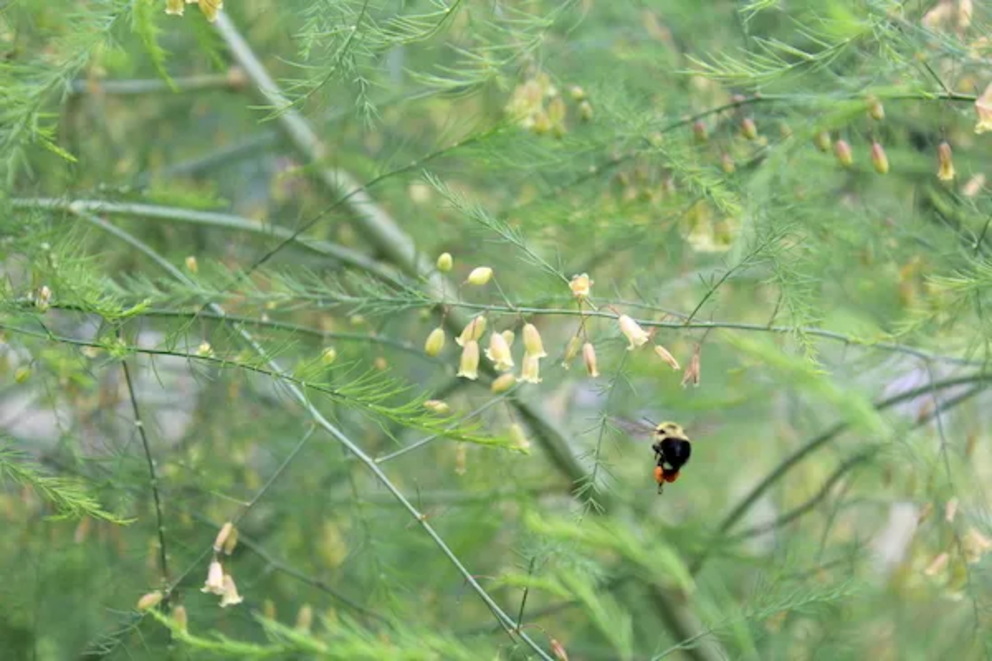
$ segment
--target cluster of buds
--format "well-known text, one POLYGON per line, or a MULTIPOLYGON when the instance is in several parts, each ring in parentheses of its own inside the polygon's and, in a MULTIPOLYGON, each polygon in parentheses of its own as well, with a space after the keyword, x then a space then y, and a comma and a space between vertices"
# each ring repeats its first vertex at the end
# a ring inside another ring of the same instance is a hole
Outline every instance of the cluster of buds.
POLYGON ((218 13, 223 7, 223 0, 166 0, 166 14, 181 16, 183 15, 186 4, 197 4, 201 12, 207 20, 212 22, 216 20, 218 13))
POLYGON ((220 559, 222 553, 229 556, 236 546, 238 537, 237 529, 231 523, 227 521, 218 533, 213 546, 213 557, 209 565, 207 578, 201 592, 217 595, 221 597, 220 606, 224 608, 242 603, 243 599, 239 594, 232 575, 225 571, 220 559))
MULTIPOLYGON (((510 99, 505 108, 506 114, 522 127, 539 135, 550 133, 557 137, 563 136, 567 130, 565 121, 568 111, 565 99, 558 89, 551 81, 547 74, 541 72, 526 80, 515 88, 510 99)), ((569 90, 569 99, 576 104, 579 117, 585 123, 593 118, 593 109, 584 90, 578 86, 572 86, 569 90)))

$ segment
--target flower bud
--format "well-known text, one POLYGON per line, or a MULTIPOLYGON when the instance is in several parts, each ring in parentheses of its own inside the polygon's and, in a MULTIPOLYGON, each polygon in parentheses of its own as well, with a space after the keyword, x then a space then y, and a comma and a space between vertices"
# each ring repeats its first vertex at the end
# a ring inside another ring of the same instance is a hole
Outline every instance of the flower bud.
POLYGON ((942 181, 950 181, 954 179, 955 175, 955 171, 952 158, 952 150, 948 142, 942 141, 938 147, 938 155, 939 167, 937 176, 942 181))
POLYGON ((584 90, 581 86, 575 85, 569 89, 571 98, 576 102, 580 102, 586 99, 586 94, 584 90))
POLYGON ((231 522, 225 522, 218 533, 213 544, 213 549, 215 553, 220 553, 225 546, 229 537, 235 529, 231 522))
POLYGON ((618 320, 621 331, 626 337, 629 342, 628 350, 633 350, 648 342, 649 336, 637 322, 627 315, 621 315, 618 320))
POLYGON ((514 363, 511 353, 510 348, 502 334, 493 331, 490 335, 490 341, 489 346, 485 351, 486 357, 493 363, 496 370, 503 372, 513 369, 514 363))
POLYGON ((542 380, 539 375, 540 363, 540 358, 534 354, 528 353, 524 357, 520 381, 535 384, 541 383, 542 380))
POLYGON ((877 98, 871 97, 869 101, 867 110, 869 117, 877 121, 881 121, 885 117, 884 108, 881 102, 877 98))
POLYGON ((325 365, 329 365, 334 363, 338 355, 336 349, 333 347, 327 347, 322 351, 320 361, 325 365))
POLYGON ((779 126, 780 137, 783 139, 787 139, 793 136, 793 132, 790 126, 786 122, 781 122, 779 126))
POLYGON ((480 356, 479 353, 479 346, 477 341, 473 339, 465 343, 461 356, 459 369, 457 376, 473 380, 478 379, 478 368, 480 356))
POLYGON ((445 402, 441 400, 428 400, 423 403, 424 408, 425 408, 433 413, 440 415, 447 415, 450 411, 450 406, 445 402))
POLYGON ((14 379, 17 384, 23 384, 30 378, 31 374, 31 369, 26 366, 21 366, 16 369, 14 373, 14 379))
POLYGON ((599 376, 598 366, 596 353, 593 344, 587 342, 582 346, 583 359, 589 376, 595 378, 599 376))
POLYGON ((488 283, 491 279, 493 275, 493 268, 483 266, 481 267, 477 267, 471 271, 467 279, 467 283, 478 286, 482 286, 488 283))
POLYGON ((185 0, 166 0, 166 14, 181 16, 184 14, 185 0))
POLYGON ((873 142, 871 149, 871 160, 876 171, 880 174, 886 174, 889 170, 889 163, 885 151, 881 144, 877 142, 873 142))
POLYGON ((438 270, 442 272, 449 272, 453 267, 453 259, 450 253, 444 252, 437 258, 436 265, 438 270))
POLYGON ((52 291, 47 285, 43 285, 39 290, 35 299, 35 304, 39 311, 44 312, 48 310, 50 306, 52 295, 52 291))
POLYGON ((836 158, 841 165, 847 168, 851 167, 853 163, 853 155, 849 144, 844 139, 838 139, 834 144, 834 150, 836 158))
POLYGON ((758 130, 752 117, 746 117, 741 120, 740 128, 742 136, 748 140, 755 140, 758 136, 758 130))
POLYGON ((704 143, 708 140, 708 136, 706 126, 701 120, 698 120, 693 123, 692 129, 696 143, 704 143))
POLYGON ((295 627, 298 631, 309 632, 312 626, 313 616, 313 609, 309 604, 305 604, 298 610, 295 627))
POLYGON ((491 387, 491 392, 495 394, 499 394, 510 390, 516 383, 516 377, 511 373, 506 373, 501 375, 492 382, 491 387))
POLYGON ((446 340, 445 330, 441 327, 437 327, 431 331, 425 343, 424 350, 426 354, 432 357, 436 357, 443 350, 446 340))
POLYGON ((583 274, 573 276, 569 284, 569 286, 574 296, 579 299, 583 299, 589 296, 591 287, 594 283, 587 274, 583 273, 583 274))
POLYGON ((454 470, 457 475, 462 476, 467 473, 467 447, 465 443, 457 443, 455 450, 455 466, 454 470))
POLYGON ((962 189, 962 195, 969 198, 974 198, 980 193, 986 182, 986 176, 980 172, 971 177, 962 189))
POLYGON ((728 153, 724 152, 721 155, 721 168, 725 174, 733 174, 736 169, 735 163, 732 157, 728 153))
POLYGON ((931 577, 941 572, 947 565, 949 558, 949 553, 943 552, 934 558, 934 560, 924 569, 924 574, 931 577))
POLYGON ((592 120, 593 116, 593 109, 591 105, 588 100, 582 100, 579 105, 579 113, 580 119, 584 122, 588 122, 592 120))
POLYGON ((985 132, 992 131, 992 82, 985 89, 981 95, 975 102, 975 109, 978 117, 978 121, 975 127, 975 133, 980 134, 985 132))
POLYGON ((566 651, 562 644, 556 639, 552 638, 550 640, 551 648, 554 654, 557 661, 568 661, 568 656, 566 651))
POLYGON ((655 345, 654 350, 656 354, 674 370, 680 370, 681 368, 679 363, 669 351, 664 347, 660 345, 655 345))
POLYGON ((501 333, 508 346, 512 346, 515 339, 515 334, 512 330, 508 329, 501 332, 501 333))
POLYGON ((175 626, 178 631, 183 634, 188 633, 188 615, 185 606, 181 605, 177 605, 172 610, 171 615, 175 626))
POLYGON ((196 257, 192 255, 185 257, 185 266, 190 272, 194 274, 198 273, 198 262, 196 257))
POLYGON ((164 595, 162 591, 154 591, 144 595, 138 600, 136 608, 140 611, 146 611, 153 608, 163 601, 164 595))
POLYGON ((456 339, 456 343, 460 346, 464 347, 465 343, 471 340, 478 341, 485 333, 487 322, 484 316, 480 315, 473 318, 466 326, 463 330, 460 336, 456 339))
POLYGON ((530 323, 526 323, 523 328, 523 338, 526 354, 533 356, 539 359, 547 356, 543 346, 543 342, 537 327, 530 323))
POLYGON ((831 142, 829 133, 826 131, 820 131, 814 138, 814 143, 818 150, 826 154, 830 150, 831 142))

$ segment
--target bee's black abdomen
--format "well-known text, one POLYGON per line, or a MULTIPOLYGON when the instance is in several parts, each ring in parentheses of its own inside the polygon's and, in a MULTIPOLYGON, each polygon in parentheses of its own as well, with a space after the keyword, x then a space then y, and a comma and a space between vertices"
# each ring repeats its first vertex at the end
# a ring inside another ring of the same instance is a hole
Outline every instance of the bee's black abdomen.
POLYGON ((679 439, 667 438, 656 444, 656 449, 663 458, 664 462, 677 471, 688 462, 691 455, 691 445, 688 441, 679 439))

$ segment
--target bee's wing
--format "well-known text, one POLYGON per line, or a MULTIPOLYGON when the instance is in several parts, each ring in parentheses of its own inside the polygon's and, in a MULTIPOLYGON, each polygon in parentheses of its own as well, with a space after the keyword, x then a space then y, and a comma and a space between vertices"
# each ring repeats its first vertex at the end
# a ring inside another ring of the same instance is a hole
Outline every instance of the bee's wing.
POLYGON ((610 416, 611 423, 621 430, 637 438, 649 436, 653 434, 655 430, 655 426, 645 421, 637 421, 615 416, 610 416))

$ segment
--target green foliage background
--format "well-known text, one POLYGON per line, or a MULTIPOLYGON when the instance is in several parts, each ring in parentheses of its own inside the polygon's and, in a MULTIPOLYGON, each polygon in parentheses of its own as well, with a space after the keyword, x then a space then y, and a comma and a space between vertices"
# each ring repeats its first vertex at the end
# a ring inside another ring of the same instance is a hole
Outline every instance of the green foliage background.
POLYGON ((15 0, 0 5, 0 173, 0 657, 14 659, 118 658, 542 659, 980 659, 990 655, 989 380, 992 200, 985 182, 989 136, 983 134, 992 11, 968 0, 551 1, 547 0, 230 0, 212 22, 211 6, 151 0, 15 0), (543 339, 540 380, 494 394, 486 357, 475 380, 457 377, 461 350, 454 339, 476 314, 494 331, 513 330, 514 374, 521 376, 524 323, 534 323, 543 339), (645 420, 677 420, 694 441, 682 478, 657 495, 645 420), (224 608, 201 588, 213 555, 234 580, 244 602, 224 608), (600 375, 594 379, 567 349, 573 337, 594 345, 600 375), (653 337, 632 351, 616 320, 629 314, 653 337), (211 548, 223 523, 235 522, 240 540, 231 555, 211 548), (588 301, 576 300, 568 283, 583 272, 594 280, 588 301), (440 325, 448 340, 436 357, 424 351, 425 338, 440 325), (481 287, 465 280, 480 265, 496 274, 481 287), (675 372, 652 349, 664 345, 682 365, 675 372), (138 599, 157 590, 162 602, 139 611, 138 599), (450 274, 434 267, 443 251, 455 257, 450 274))

